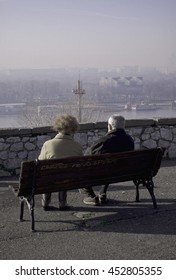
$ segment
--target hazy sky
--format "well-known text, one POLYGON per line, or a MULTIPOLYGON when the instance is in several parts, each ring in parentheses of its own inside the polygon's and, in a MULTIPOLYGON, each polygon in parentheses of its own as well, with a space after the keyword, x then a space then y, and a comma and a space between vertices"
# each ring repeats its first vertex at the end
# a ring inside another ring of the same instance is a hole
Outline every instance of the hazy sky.
POLYGON ((0 69, 21 68, 53 68, 69 66, 74 67, 114 67, 122 65, 133 65, 161 67, 166 68, 171 71, 176 69, 176 0, 0 0, 0 69))

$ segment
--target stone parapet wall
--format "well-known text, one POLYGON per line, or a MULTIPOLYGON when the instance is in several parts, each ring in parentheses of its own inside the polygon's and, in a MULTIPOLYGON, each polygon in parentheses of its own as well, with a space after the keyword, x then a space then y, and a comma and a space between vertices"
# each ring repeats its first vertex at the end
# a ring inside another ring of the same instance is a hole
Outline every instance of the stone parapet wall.
MULTIPOLYGON (((56 133, 52 129, 51 127, 39 127, 31 129, 26 128, 16 129, 0 129, 0 176, 7 176, 18 175, 20 171, 21 162, 27 160, 32 160, 37 158, 40 152, 42 146, 45 141, 54 137, 56 133)), ((176 159, 176 117, 171 119, 158 119, 126 120, 126 130, 133 138, 135 142, 135 149, 140 149, 160 147, 166 148, 164 157, 170 159, 176 159)), ((107 122, 100 122, 96 123, 89 123, 81 124, 79 132, 75 134, 75 140, 79 142, 83 147, 84 150, 94 142, 99 137, 103 136, 107 131, 107 122)))

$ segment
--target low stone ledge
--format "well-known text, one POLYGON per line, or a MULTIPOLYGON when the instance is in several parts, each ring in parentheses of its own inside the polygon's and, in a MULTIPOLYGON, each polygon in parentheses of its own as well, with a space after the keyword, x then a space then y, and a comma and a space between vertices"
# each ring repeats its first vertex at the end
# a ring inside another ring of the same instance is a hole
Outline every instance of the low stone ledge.
POLYGON ((81 122, 79 131, 82 132, 84 130, 90 130, 94 129, 94 123, 82 123, 81 122))
POLYGON ((126 120, 126 127, 134 127, 143 126, 141 127, 150 126, 155 126, 157 125, 157 121, 153 119, 132 119, 130 120, 126 120))
POLYGON ((29 128, 21 128, 17 131, 20 132, 17 134, 22 135, 26 135, 24 136, 29 135, 27 136, 31 135, 31 129, 29 128))
POLYGON ((155 120, 157 121, 157 124, 158 126, 163 125, 176 125, 176 118, 159 118, 155 120))
POLYGON ((56 133, 51 126, 47 126, 49 127, 36 127, 31 129, 32 135, 51 134, 56 133))
MULTIPOLYGON (((14 128, 16 129, 11 128, 13 129, 10 128, 8 129, 0 129, 0 136, 15 136, 21 134, 22 129, 14 128)), ((30 130, 31 129, 27 130, 30 131, 30 130)))
POLYGON ((94 129, 107 129, 107 127, 108 123, 106 122, 96 122, 94 125, 94 129))

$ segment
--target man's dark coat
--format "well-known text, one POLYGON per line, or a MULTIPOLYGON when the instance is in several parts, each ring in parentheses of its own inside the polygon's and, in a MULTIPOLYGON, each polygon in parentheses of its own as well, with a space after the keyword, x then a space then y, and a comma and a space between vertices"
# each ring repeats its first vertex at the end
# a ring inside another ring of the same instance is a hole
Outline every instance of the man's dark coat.
POLYGON ((105 135, 105 136, 98 139, 91 147, 87 149, 86 154, 86 155, 95 154, 115 153, 128 151, 133 150, 134 150, 134 142, 132 138, 129 134, 126 133, 124 129, 115 129, 117 130, 112 130, 105 135))

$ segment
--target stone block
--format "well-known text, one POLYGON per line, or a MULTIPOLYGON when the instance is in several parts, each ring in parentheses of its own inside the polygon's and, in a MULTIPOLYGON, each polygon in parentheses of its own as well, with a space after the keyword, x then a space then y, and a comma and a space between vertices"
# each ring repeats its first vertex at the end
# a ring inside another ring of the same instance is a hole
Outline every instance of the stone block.
POLYGON ((28 154, 27 160, 33 160, 37 159, 40 153, 39 149, 38 151, 30 151, 28 154))
MULTIPOLYGON (((37 137, 30 137, 29 142, 33 143, 34 142, 37 140, 37 137)), ((43 136, 38 136, 39 138, 43 136)), ((46 137, 45 135, 44 137, 46 137)))
POLYGON ((153 139, 149 139, 149 140, 144 141, 142 144, 143 147, 150 148, 156 148, 157 146, 156 140, 155 142, 153 139))
POLYGON ((150 138, 150 134, 142 134, 141 139, 144 141, 149 139, 150 138))
POLYGON ((35 150, 36 146, 32 143, 27 142, 27 143, 24 144, 25 149, 28 151, 35 150))
POLYGON ((141 142, 139 137, 134 137, 134 141, 136 145, 138 143, 139 144, 141 142))
POLYGON ((15 159, 17 157, 17 153, 15 152, 9 152, 9 156, 8 154, 9 159, 15 159))
POLYGON ((6 168, 9 169, 14 169, 22 167, 21 166, 21 164, 22 160, 18 158, 19 159, 10 159, 7 161, 6 168))
POLYGON ((17 152, 20 151, 24 149, 23 144, 24 143, 20 142, 18 143, 12 144, 10 148, 10 152, 11 151, 17 152))
POLYGON ((170 128, 162 128, 160 129, 161 137, 162 138, 165 140, 170 140, 171 141, 173 137, 172 132, 170 128))
POLYGON ((162 139, 161 138, 158 142, 158 146, 164 148, 168 148, 170 146, 170 142, 162 139))
POLYGON ((24 142, 29 142, 30 141, 30 137, 24 137, 22 138, 22 142, 26 143, 24 142))
POLYGON ((162 137, 161 136, 159 131, 154 131, 156 132, 151 133, 151 138, 154 140, 158 140, 162 137))
POLYGON ((150 134, 154 132, 156 130, 152 127, 147 127, 149 128, 145 128, 144 133, 146 134, 150 134))
POLYGON ((6 151, 2 151, 1 150, 0 155, 1 160, 7 160, 8 158, 8 152, 6 151))
POLYGON ((7 143, 17 143, 21 141, 21 138, 17 136, 18 137, 8 137, 6 140, 7 143))
POLYGON ((2 151, 7 150, 10 146, 10 144, 2 143, 0 143, 0 151, 2 151))
POLYGON ((87 133, 78 133, 74 135, 74 137, 75 141, 81 144, 82 146, 87 145, 87 133))
POLYGON ((27 158, 27 153, 28 155, 27 151, 22 151, 18 153, 18 158, 23 159, 23 160, 27 158))
POLYGON ((134 127, 130 129, 130 134, 134 136, 140 136, 143 130, 144 129, 140 127, 136 128, 134 127))
POLYGON ((168 155, 170 159, 172 159, 176 158, 176 143, 171 143, 170 147, 168 149, 168 155))
POLYGON ((88 146, 90 146, 97 140, 97 136, 92 136, 94 137, 88 137, 88 146))

